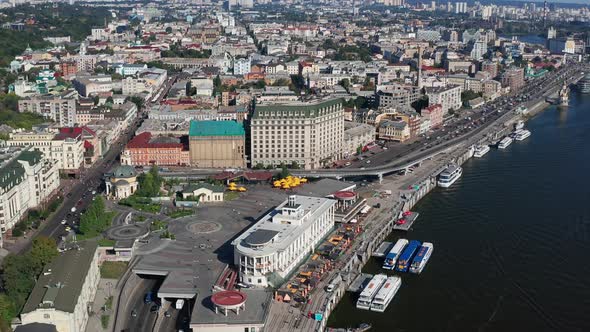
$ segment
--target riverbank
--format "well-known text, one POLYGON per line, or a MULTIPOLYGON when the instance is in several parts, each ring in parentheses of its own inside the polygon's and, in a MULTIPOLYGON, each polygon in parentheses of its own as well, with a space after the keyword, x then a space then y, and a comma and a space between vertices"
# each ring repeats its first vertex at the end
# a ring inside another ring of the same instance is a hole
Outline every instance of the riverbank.
MULTIPOLYGON (((436 189, 414 207, 421 215, 410 234, 395 232, 386 239, 393 242, 399 237, 435 242, 435 251, 424 273, 419 276, 404 275, 402 288, 385 314, 360 311, 354 308, 354 294, 346 294, 330 318, 329 326, 350 327, 362 322, 372 323, 374 331, 417 331, 436 330, 440 331, 507 330, 563 331, 588 330, 589 326, 582 309, 590 291, 590 282, 585 276, 588 270, 575 263, 588 258, 590 212, 584 202, 590 193, 587 186, 571 186, 571 182, 586 183, 590 180, 583 167, 589 160, 585 143, 590 135, 586 129, 590 122, 590 116, 586 111, 590 104, 590 97, 579 103, 574 96, 570 109, 549 108, 548 112, 539 113, 526 124, 533 134, 525 141, 515 142, 505 150, 492 150, 483 158, 470 160, 465 164, 463 177, 449 189, 436 189)), ((362 270, 367 273, 382 273, 379 259, 370 259, 362 270)))

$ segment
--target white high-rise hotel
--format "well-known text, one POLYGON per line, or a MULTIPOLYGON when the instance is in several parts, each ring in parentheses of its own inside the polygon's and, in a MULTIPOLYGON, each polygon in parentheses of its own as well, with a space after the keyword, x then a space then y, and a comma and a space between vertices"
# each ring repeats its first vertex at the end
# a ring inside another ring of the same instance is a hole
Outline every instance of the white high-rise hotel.
POLYGON ((248 230, 233 241, 234 251, 234 263, 238 267, 240 279, 243 283, 261 287, 272 286, 278 286, 308 255, 312 253, 323 238, 328 234, 335 224, 334 214, 336 201, 332 199, 292 195, 273 211, 266 215, 248 230))
POLYGON ((260 164, 265 166, 270 165, 277 166, 281 164, 289 165, 295 162, 301 167, 307 169, 315 169, 341 158, 344 132, 344 112, 341 98, 315 102, 295 102, 287 104, 257 105, 251 121, 251 162, 253 166, 260 164))

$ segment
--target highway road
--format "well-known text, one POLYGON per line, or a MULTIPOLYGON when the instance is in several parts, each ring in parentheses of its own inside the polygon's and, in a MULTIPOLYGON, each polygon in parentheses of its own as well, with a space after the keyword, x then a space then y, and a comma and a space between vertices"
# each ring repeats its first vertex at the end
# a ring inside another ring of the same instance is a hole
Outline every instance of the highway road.
POLYGON ((139 282, 131 296, 130 306, 121 309, 121 313, 127 317, 122 331, 128 332, 139 331, 152 331, 158 317, 157 311, 152 311, 152 307, 155 305, 154 302, 149 303, 145 303, 145 297, 147 293, 151 291, 155 300, 157 292, 162 283, 163 279, 144 278, 139 282))

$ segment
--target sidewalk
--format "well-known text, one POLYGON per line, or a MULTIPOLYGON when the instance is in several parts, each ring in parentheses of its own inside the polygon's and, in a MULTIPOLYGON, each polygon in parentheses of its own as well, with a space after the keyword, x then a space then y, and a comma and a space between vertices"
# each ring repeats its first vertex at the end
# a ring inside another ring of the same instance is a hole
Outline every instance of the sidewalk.
POLYGON ((116 289, 117 279, 102 279, 101 277, 92 306, 91 312, 86 329, 86 332, 105 332, 112 331, 114 326, 114 312, 113 307, 118 298, 118 292, 116 289), (109 316, 108 325, 106 329, 103 328, 101 319, 103 315, 109 316), (112 299, 109 306, 105 310, 105 304, 111 295, 112 299))

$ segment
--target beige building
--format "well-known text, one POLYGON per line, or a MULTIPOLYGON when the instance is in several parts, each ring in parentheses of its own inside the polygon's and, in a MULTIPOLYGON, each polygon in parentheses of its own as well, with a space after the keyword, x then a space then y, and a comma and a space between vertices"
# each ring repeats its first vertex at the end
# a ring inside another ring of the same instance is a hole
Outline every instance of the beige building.
POLYGON ((216 186, 207 184, 200 184, 198 185, 190 185, 184 188, 182 195, 183 199, 198 199, 199 202, 224 202, 224 187, 220 186, 216 186))
POLYGON ((245 132, 242 124, 235 121, 191 121, 189 132, 189 146, 190 162, 192 166, 207 168, 241 168, 246 166, 244 154, 245 152, 245 132))
POLYGON ((379 139, 396 141, 403 142, 409 138, 411 134, 409 125, 405 122, 401 120, 391 121, 393 120, 385 120, 380 123, 379 128, 379 139))
POLYGON ((256 106, 251 122, 251 157, 253 166, 260 164, 264 166, 296 163, 301 167, 307 169, 316 169, 341 158, 342 154, 344 134, 344 112, 341 99, 331 99, 314 102, 297 102, 285 104, 263 105, 256 106))
POLYGON ((358 123, 354 122, 345 122, 344 140, 344 144, 343 151, 344 157, 348 157, 354 155, 359 147, 364 147, 370 143, 375 141, 376 131, 374 126, 367 124, 358 123))
POLYGON ((2 247, 2 234, 13 228, 16 223, 22 219, 28 209, 37 207, 48 199, 59 186, 59 171, 55 162, 46 158, 39 151, 29 150, 22 151, 13 149, 12 153, 5 153, 1 156, 5 158, 0 160, 0 247, 2 247))
MULTIPOLYGON (((82 242, 78 242, 77 247, 62 252, 49 264, 45 267, 27 301, 20 315, 20 321, 22 325, 33 323, 41 323, 55 325, 58 332, 76 332, 85 331, 89 316, 88 308, 94 299, 100 278, 98 262, 99 256, 97 249, 98 245, 95 241, 89 240, 82 242)), ((13 324, 13 329, 18 326, 13 324)))
POLYGON ((42 129, 31 131, 21 132, 10 134, 10 138, 7 142, 7 146, 16 146, 25 147, 30 146, 44 154, 46 158, 55 160, 59 169, 65 173, 78 173, 84 162, 84 141, 81 137, 73 138, 66 136, 60 135, 57 130, 51 129, 42 129))
POLYGON ((107 197, 111 197, 117 199, 123 199, 128 197, 132 195, 137 191, 138 187, 137 174, 135 170, 132 166, 125 165, 121 165, 115 169, 112 173, 105 174, 105 178, 106 192, 107 197))
POLYGON ((443 109, 443 114, 447 114, 451 110, 457 110, 462 107, 461 94, 463 90, 462 86, 457 85, 455 86, 451 85, 446 87, 430 88, 426 88, 426 93, 429 98, 429 106, 437 104, 441 105, 443 109))

